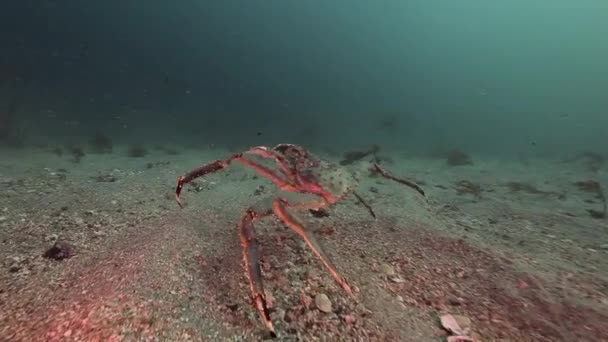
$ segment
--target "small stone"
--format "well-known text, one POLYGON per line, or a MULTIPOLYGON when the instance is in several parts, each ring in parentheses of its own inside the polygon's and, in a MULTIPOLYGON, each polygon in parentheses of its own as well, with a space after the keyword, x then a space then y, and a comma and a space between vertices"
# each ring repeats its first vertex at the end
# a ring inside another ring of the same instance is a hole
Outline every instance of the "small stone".
POLYGON ((392 282, 399 283, 405 283, 405 280, 399 276, 398 275, 396 276, 390 277, 390 279, 392 282))
POLYGON ((603 250, 608 250, 608 243, 604 244, 603 244, 598 247, 603 250))
POLYGON ((44 240, 48 242, 51 241, 56 241, 58 239, 58 235, 56 234, 49 234, 51 235, 47 235, 44 240))
POLYGON ((323 294, 317 294, 315 297, 315 304, 319 310, 323 312, 328 313, 332 311, 332 304, 327 295, 323 294))
POLYGON ((22 266, 18 263, 14 263, 10 266, 9 270, 11 273, 15 273, 21 270, 22 266))
POLYGON ((0 222, 2 222, 6 220, 8 218, 5 216, 0 216, 0 222))
POLYGON ((110 203, 113 205, 116 205, 118 202, 116 200, 112 200, 110 203))
POLYGON ((447 330, 447 331, 456 335, 466 335, 470 332, 471 326, 471 321, 468 317, 460 315, 455 315, 447 314, 440 317, 442 327, 447 330))
POLYGON ((75 223, 79 225, 84 224, 84 219, 80 217, 75 217, 74 220, 75 223))
POLYGON ((356 322, 356 317, 354 315, 350 314, 345 314, 347 315, 342 315, 341 317, 344 321, 344 322, 348 324, 352 324, 356 322))
POLYGON ((384 263, 381 265, 381 269, 384 274, 390 277, 391 276, 395 276, 396 274, 395 270, 394 269, 391 265, 384 263))
POLYGON ((67 243, 59 241, 57 241, 54 245, 45 252, 43 256, 46 258, 57 260, 61 260, 72 257, 74 254, 73 247, 67 243))
POLYGON ((454 306, 458 306, 464 303, 464 299, 460 297, 450 296, 448 299, 449 304, 454 306))
POLYGON ((93 233, 95 238, 96 237, 102 237, 106 235, 106 233, 102 231, 95 231, 93 233))

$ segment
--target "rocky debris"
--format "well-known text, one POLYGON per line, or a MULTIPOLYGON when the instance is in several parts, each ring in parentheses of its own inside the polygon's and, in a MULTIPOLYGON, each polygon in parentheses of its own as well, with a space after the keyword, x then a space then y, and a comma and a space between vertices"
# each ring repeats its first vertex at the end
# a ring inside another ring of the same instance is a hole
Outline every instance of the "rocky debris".
POLYGON ((10 259, 11 263, 10 261, 9 271, 12 273, 16 273, 18 272, 22 269, 24 260, 21 258, 16 256, 11 258, 10 259))
POLYGON ((453 149, 453 150, 448 151, 446 157, 446 161, 449 166, 455 166, 472 165, 473 161, 471 157, 466 153, 462 151, 457 149, 453 149))
POLYGON ((329 211, 323 208, 321 208, 316 210, 310 209, 309 211, 313 217, 318 218, 330 217, 329 211))
POLYGON ((332 304, 327 295, 325 294, 320 293, 315 296, 315 304, 318 309, 323 312, 327 313, 332 312, 332 304))
POLYGON ((381 265, 381 267, 382 273, 389 277, 392 277, 396 275, 396 273, 394 269, 391 265, 385 263, 381 265))
POLYGON ((469 335, 471 331, 471 321, 468 317, 460 315, 455 315, 447 314, 440 317, 441 325, 446 331, 453 335, 448 337, 448 342, 455 342, 474 341, 469 335))
POLYGON ((107 183, 112 182, 114 182, 118 179, 111 174, 104 174, 100 173, 95 177, 90 177, 93 179, 97 182, 107 183))
POLYGON ((46 258, 57 260, 61 260, 72 257, 74 254, 73 247, 65 242, 57 241, 54 245, 45 252, 43 256, 46 258))

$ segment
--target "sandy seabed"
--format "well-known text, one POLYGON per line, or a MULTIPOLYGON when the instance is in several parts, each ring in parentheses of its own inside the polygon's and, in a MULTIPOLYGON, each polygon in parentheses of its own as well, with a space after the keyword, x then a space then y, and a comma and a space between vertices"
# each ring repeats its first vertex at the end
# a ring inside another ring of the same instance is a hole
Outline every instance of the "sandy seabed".
MULTIPOLYGON (((309 227, 314 228, 339 270, 358 291, 354 298, 347 296, 298 237, 272 216, 255 224, 261 248, 264 280, 279 341, 446 341, 450 334, 441 327, 439 317, 447 314, 463 316, 470 320, 468 335, 476 341, 608 341, 608 219, 594 218, 588 211, 603 209, 596 194, 583 190, 574 183, 593 180, 608 187, 608 169, 591 172, 581 163, 556 160, 501 161, 473 157, 475 164, 450 168, 443 159, 393 157, 383 165, 395 175, 418 181, 427 193, 426 199, 409 189, 378 177, 364 177, 358 190, 376 210, 376 220, 351 197, 329 209, 326 218, 300 213, 309 227), (319 310, 314 299, 318 294, 326 294, 331 303, 330 313, 319 310)), ((0 150, 0 341, 255 341, 268 338, 251 302, 241 262, 241 250, 236 225, 245 208, 274 192, 271 184, 239 165, 189 186, 183 194, 185 209, 177 207, 173 195, 176 177, 209 160, 225 157, 229 151, 179 149, 177 155, 154 149, 143 158, 128 158, 123 147, 115 147, 112 154, 87 154, 77 163, 43 148, 0 150), (70 257, 59 261, 42 256, 57 241, 71 246, 70 257)))

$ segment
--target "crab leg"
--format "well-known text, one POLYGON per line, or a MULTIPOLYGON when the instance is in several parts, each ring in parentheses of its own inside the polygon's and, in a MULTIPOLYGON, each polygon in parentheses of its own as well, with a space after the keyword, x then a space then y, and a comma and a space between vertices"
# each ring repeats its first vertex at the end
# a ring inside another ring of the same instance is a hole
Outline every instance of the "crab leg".
POLYGON ((269 312, 267 307, 266 296, 263 285, 263 280, 259 260, 259 244, 256 238, 253 222, 257 219, 269 213, 258 214, 254 209, 248 209, 241 219, 239 226, 239 232, 241 243, 243 250, 243 259, 247 278, 249 282, 253 301, 258 312, 264 324, 269 331, 272 337, 276 337, 273 325, 270 318, 269 312))
POLYGON ((373 166, 373 171, 377 172, 382 176, 386 178, 402 184, 407 186, 415 190, 423 196, 425 196, 425 193, 423 189, 417 184, 409 180, 403 179, 398 178, 392 175, 382 168, 376 163, 374 163, 373 166))
POLYGON ((264 146, 257 146, 251 148, 247 151, 245 153, 256 155, 263 158, 270 159, 274 159, 274 160, 281 170, 291 181, 295 182, 295 170, 292 169, 281 155, 264 146))
POLYGON ((376 215, 373 209, 370 204, 367 203, 361 195, 354 191, 353 190, 353 194, 360 203, 364 206, 365 206, 368 211, 373 218, 376 218, 376 215))
POLYGON ((340 275, 320 244, 315 237, 312 231, 308 230, 295 215, 289 212, 287 208, 289 204, 282 199, 275 199, 272 204, 273 211, 279 218, 282 221, 302 238, 313 252, 325 266, 338 284, 350 295, 352 295, 352 291, 345 278, 340 275))
POLYGON ((289 179, 284 179, 272 170, 260 164, 249 160, 243 157, 243 153, 238 153, 224 160, 216 160, 197 168, 182 176, 178 177, 175 193, 175 197, 177 202, 180 207, 183 207, 179 197, 184 186, 195 179, 221 170, 229 166, 234 161, 240 162, 243 165, 251 168, 259 174, 272 182, 280 189, 286 191, 296 192, 298 191, 289 179))

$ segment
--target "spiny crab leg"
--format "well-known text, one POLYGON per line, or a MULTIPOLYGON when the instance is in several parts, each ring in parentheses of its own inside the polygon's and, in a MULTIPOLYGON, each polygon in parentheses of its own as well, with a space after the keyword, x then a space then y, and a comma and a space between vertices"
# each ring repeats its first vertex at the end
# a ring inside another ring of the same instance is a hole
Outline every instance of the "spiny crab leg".
POLYGON ((221 170, 229 166, 232 161, 236 161, 246 166, 251 168, 262 176, 270 180, 280 189, 286 191, 296 192, 299 190, 293 185, 291 180, 282 178, 273 171, 265 166, 247 159, 242 156, 249 151, 236 154, 224 160, 216 160, 197 168, 182 176, 178 177, 175 194, 176 201, 181 208, 183 206, 180 200, 180 195, 184 186, 195 179, 221 170))
POLYGON ((275 199, 272 204, 273 211, 278 218, 302 238, 312 251, 320 260, 328 270, 335 280, 349 295, 353 294, 352 290, 348 284, 345 278, 340 275, 331 261, 314 235, 313 232, 306 228, 296 216, 288 211, 289 204, 284 199, 275 199))
POLYGON ((425 196, 425 192, 424 191, 420 186, 413 182, 405 179, 401 179, 396 177, 392 175, 382 168, 376 163, 373 163, 372 170, 379 173, 382 176, 386 178, 402 184, 407 186, 415 190, 423 196, 425 196))

